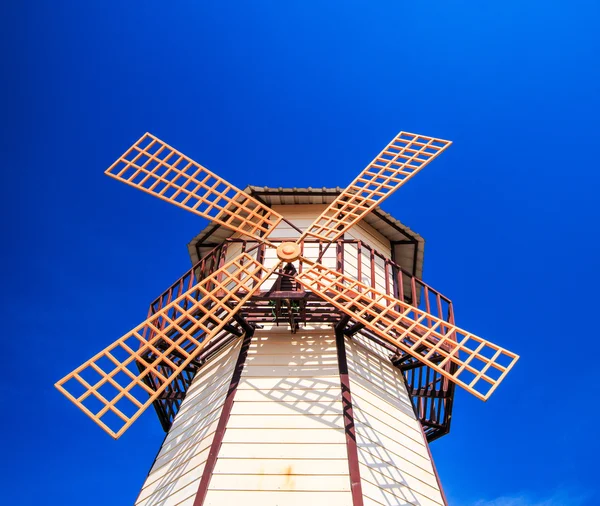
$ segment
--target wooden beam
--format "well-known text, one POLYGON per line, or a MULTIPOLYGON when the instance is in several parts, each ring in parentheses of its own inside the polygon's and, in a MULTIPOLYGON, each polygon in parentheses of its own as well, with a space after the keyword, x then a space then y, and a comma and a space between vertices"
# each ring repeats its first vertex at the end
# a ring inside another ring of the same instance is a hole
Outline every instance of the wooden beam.
POLYGON ((343 417, 349 468, 349 472, 351 485, 352 506, 363 506, 363 498, 356 436, 350 383, 346 353, 344 333, 340 330, 344 326, 340 324, 335 333, 337 354, 342 396, 343 417))

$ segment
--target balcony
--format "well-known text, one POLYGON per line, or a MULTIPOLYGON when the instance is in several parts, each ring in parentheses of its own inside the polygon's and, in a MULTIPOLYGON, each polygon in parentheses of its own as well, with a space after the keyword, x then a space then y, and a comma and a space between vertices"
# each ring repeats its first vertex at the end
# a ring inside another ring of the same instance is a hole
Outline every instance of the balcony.
MULTIPOLYGON (((343 327, 342 331, 349 337, 359 333, 376 342, 390 351, 390 361, 403 372, 415 412, 430 442, 449 432, 454 391, 454 384, 413 357, 402 354, 395 346, 381 340, 362 326, 313 294, 299 291, 292 281, 294 272, 279 272, 261 284, 261 290, 252 297, 218 336, 213 337, 212 341, 178 378, 171 383, 154 405, 164 430, 168 430, 199 367, 223 346, 242 335, 247 326, 274 325, 289 325, 292 333, 306 324, 327 323, 343 327)), ((311 260, 321 259, 321 263, 446 321, 454 323, 453 307, 450 300, 399 265, 360 240, 340 240, 333 244, 307 240, 302 245, 303 256, 311 260)), ((276 263, 275 251, 261 243, 239 239, 228 239, 213 249, 155 300, 150 305, 149 316, 155 313, 242 252, 247 252, 268 269, 276 263)), ((153 378, 147 377, 146 383, 153 387, 153 378)))

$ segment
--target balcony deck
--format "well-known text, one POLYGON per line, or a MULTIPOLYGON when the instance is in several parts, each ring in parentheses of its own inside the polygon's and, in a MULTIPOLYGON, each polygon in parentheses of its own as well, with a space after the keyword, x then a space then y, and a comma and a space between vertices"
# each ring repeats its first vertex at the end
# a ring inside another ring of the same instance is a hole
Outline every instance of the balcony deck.
MULTIPOLYGON (((291 331, 295 332, 304 325, 314 323, 330 323, 350 337, 358 333, 380 344, 390 351, 390 361, 402 371, 417 416, 429 442, 449 433, 455 385, 435 371, 413 358, 403 354, 391 344, 385 343, 362 326, 313 294, 297 290, 289 275, 283 274, 273 280, 269 289, 262 289, 245 304, 236 317, 203 351, 195 361, 171 384, 154 404, 158 416, 164 430, 168 430, 197 371, 208 358, 231 340, 243 335, 245 329, 267 324, 289 325, 291 331)), ((453 308, 451 300, 360 240, 340 240, 328 247, 335 248, 335 268, 342 273, 348 266, 347 258, 352 255, 362 260, 356 262, 351 275, 395 297, 454 324, 453 308)), ((223 265, 235 247, 236 252, 254 252, 258 261, 265 264, 266 251, 264 245, 255 242, 238 239, 228 239, 210 252, 150 304, 149 315, 153 314, 223 265)), ((302 246, 321 256, 325 251, 326 245, 318 241, 306 241, 302 246)), ((148 385, 153 386, 153 379, 149 376, 146 380, 148 385)))

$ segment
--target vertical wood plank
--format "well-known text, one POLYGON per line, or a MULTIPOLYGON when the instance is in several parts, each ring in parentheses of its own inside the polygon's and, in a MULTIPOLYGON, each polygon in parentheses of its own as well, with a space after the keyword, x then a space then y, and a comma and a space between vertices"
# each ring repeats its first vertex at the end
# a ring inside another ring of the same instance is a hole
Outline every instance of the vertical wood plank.
POLYGON ((217 460, 228 421, 232 410, 234 399, 248 353, 253 332, 246 332, 244 339, 236 364, 225 402, 222 409, 220 418, 203 473, 196 496, 192 506, 203 506, 210 482, 217 460))

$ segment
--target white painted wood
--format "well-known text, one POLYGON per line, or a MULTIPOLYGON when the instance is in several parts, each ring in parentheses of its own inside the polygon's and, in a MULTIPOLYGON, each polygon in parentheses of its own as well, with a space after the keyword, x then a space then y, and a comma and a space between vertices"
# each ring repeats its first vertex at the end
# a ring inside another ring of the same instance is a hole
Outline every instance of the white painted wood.
POLYGON ((286 378, 289 376, 305 377, 324 376, 339 376, 339 372, 336 366, 332 365, 328 366, 305 366, 307 367, 291 365, 293 366, 260 366, 249 369, 244 369, 243 377, 271 377, 286 378))
POLYGON ((361 473, 361 484, 363 496, 371 499, 375 502, 386 506, 391 505, 431 506, 440 506, 440 502, 434 501, 402 485, 394 483, 377 483, 370 472, 361 473))
POLYGON ((198 479, 182 487, 179 487, 177 482, 169 484, 154 495, 147 499, 146 499, 139 503, 139 506, 180 506, 183 504, 193 504, 193 500, 196 494, 198 486, 198 479))
POLYGON ((267 417, 260 415, 231 415, 227 428, 285 428, 301 430, 306 429, 319 429, 325 427, 330 427, 336 429, 343 426, 343 417, 341 413, 337 414, 309 415, 296 413, 291 415, 270 415, 267 417))
POLYGON ((287 377, 283 382, 281 378, 269 376, 267 377, 251 376, 246 376, 241 379, 237 390, 255 390, 259 391, 266 390, 289 390, 291 384, 295 389, 308 390, 314 390, 316 393, 321 392, 326 392, 334 388, 339 388, 339 377, 334 377, 330 376, 324 377, 319 376, 311 377, 301 377, 295 376, 287 377))
POLYGON ((365 222, 363 221, 348 230, 345 235, 349 239, 361 240, 376 250, 387 258, 391 258, 391 246, 390 241, 373 227, 365 222))
POLYGON ((358 335, 352 340, 346 339, 347 355, 361 477, 361 482, 365 503, 388 505, 395 504, 412 504, 420 506, 440 506, 443 501, 427 449, 427 444, 419 427, 419 423, 414 414, 401 372, 390 364, 389 351, 358 335))
POLYGON ((294 474, 293 466, 289 464, 289 473, 285 474, 270 475, 260 474, 255 475, 243 474, 225 474, 213 475, 210 490, 274 491, 319 491, 326 490, 330 492, 346 491, 350 491, 350 481, 348 477, 343 475, 335 475, 331 476, 321 475, 298 475, 294 474))
POLYGON ((380 423, 372 417, 369 418, 369 425, 360 420, 363 418, 362 413, 358 420, 355 417, 355 426, 358 432, 356 436, 358 446, 386 461, 395 461, 395 456, 405 457, 417 465, 427 470, 431 470, 431 464, 427 450, 422 443, 418 442, 408 437, 399 431, 392 430, 386 425, 380 423))
MULTIPOLYGON (((305 342, 291 341, 283 343, 275 349, 270 350, 270 354, 281 354, 287 356, 293 356, 297 354, 301 356, 306 355, 328 353, 336 353, 335 343, 320 343, 315 341, 305 342)), ((249 350, 249 355, 258 354, 264 354, 260 344, 253 344, 249 350)))
POLYGON ((196 492, 228 388, 223 386, 229 383, 240 348, 241 340, 227 346, 222 352, 212 358, 196 375, 189 390, 189 395, 183 400, 181 408, 174 421, 173 425, 162 446, 136 502, 136 506, 176 506, 196 492))
POLYGON ((138 504, 152 503, 183 488, 192 483, 197 481, 196 467, 204 465, 208 456, 208 448, 200 454, 202 458, 193 459, 189 461, 190 465, 184 466, 180 466, 173 474, 173 479, 167 482, 158 479, 144 488, 138 498, 138 504), (190 466, 193 463, 195 467, 190 466))
POLYGON ((195 430, 193 424, 185 433, 184 437, 176 442, 178 444, 173 444, 161 451, 153 466, 153 470, 161 467, 166 463, 175 459, 179 461, 184 460, 201 451, 210 445, 216 428, 219 412, 215 410, 215 415, 206 420, 199 422, 203 425, 198 424, 199 429, 195 430))
MULTIPOLYGON (((311 355, 316 354, 320 355, 327 354, 334 354, 336 350, 334 341, 330 339, 325 335, 322 337, 318 336, 317 339, 292 339, 291 334, 286 338, 276 334, 271 342, 264 339, 252 343, 249 350, 249 355, 275 355, 280 354, 287 357, 299 355, 311 355), (265 345, 269 346, 268 353, 264 348, 265 345), (276 340, 277 346, 271 344, 276 340)), ((273 333, 278 331, 277 327, 270 329, 273 333)))
MULTIPOLYGON (((252 339, 204 506, 219 506, 242 503, 251 506, 350 506, 352 502, 335 338, 330 324, 313 324, 292 335, 287 327, 267 323, 252 339)), ((440 506, 442 499, 424 438, 414 414, 402 375, 389 361, 389 351, 361 337, 346 341, 346 346, 355 420, 357 449, 365 505, 391 505, 440 506)), ((192 384, 139 496, 135 506, 192 506, 215 433, 242 340, 237 340, 202 368, 192 384)), ((344 272, 356 278, 361 265, 363 283, 372 284, 371 264, 367 247, 360 256, 354 244, 344 246, 344 272)), ((363 222, 346 233, 346 238, 359 240, 391 259, 391 247, 388 240, 371 226, 363 222)), ((326 206, 321 204, 273 207, 301 229, 306 229, 326 206)), ((299 233, 286 223, 281 223, 268 239, 274 242, 297 239, 299 233)), ((386 276, 384 260, 376 257, 373 276, 375 288, 385 292, 386 276)), ((331 245, 322 257, 322 264, 337 269, 336 245, 331 245)), ((238 256, 242 248, 241 243, 229 243, 226 259, 238 256)), ((303 255, 315 261, 319 254, 318 245, 307 245, 303 255)), ((267 248, 264 264, 269 267, 277 262, 275 250, 267 248)), ((273 276, 260 287, 267 290, 275 280, 273 276)), ((393 286, 390 271, 387 286, 393 286)))
MULTIPOLYGON (((335 491, 349 493, 350 485, 345 432, 343 423, 340 380, 333 336, 320 331, 292 334, 261 330, 253 337, 250 354, 244 366, 242 377, 218 457, 216 470, 210 483, 207 501, 212 497, 210 504, 218 504, 217 498, 233 501, 232 496, 215 494, 219 491, 248 491, 248 498, 244 495, 244 503, 260 497, 267 504, 294 504, 299 493, 307 499, 307 493, 319 491, 330 498, 335 491), (258 491, 267 491, 274 496, 266 496, 258 491), (323 463, 335 462, 331 467, 323 463)), ((351 497, 345 494, 347 504, 351 497)))
MULTIPOLYGON (((356 383, 372 390, 374 395, 381 395, 381 391, 385 392, 401 401, 405 407, 405 411, 411 412, 410 399, 406 390, 403 377, 396 374, 385 366, 380 365, 387 359, 372 357, 366 361, 361 352, 353 350, 348 352, 348 366, 352 376, 357 378, 360 377, 362 381, 356 383)), ((369 350, 364 350, 366 354, 369 350)))
POLYGON ((235 429, 228 427, 224 438, 224 442, 233 443, 270 443, 285 444, 290 443, 307 444, 323 444, 334 443, 345 444, 345 434, 344 429, 331 429, 326 427, 310 430, 299 431, 294 429, 284 428, 275 429, 271 428, 235 429))
POLYGON ((185 474, 193 470, 198 466, 205 463, 208 457, 210 447, 203 445, 204 449, 187 460, 183 460, 175 459, 166 464, 150 474, 140 495, 139 499, 146 498, 154 490, 158 488, 162 478, 168 473, 172 473, 172 478, 185 474))
MULTIPOLYGON (((209 490, 205 502, 205 506, 219 506, 243 504, 245 506, 348 506, 352 505, 351 492, 347 491, 343 492, 327 492, 321 491, 313 492, 309 491, 293 492, 271 491, 225 491, 209 490)), ((191 506, 191 504, 186 503, 181 506, 191 506)))
POLYGON ((300 444, 296 443, 286 444, 234 443, 224 443, 221 447, 219 454, 219 459, 227 459, 231 458, 240 459, 327 459, 338 459, 347 458, 347 452, 345 443, 341 444, 334 443, 330 444, 300 444))
MULTIPOLYGON (((294 402, 300 399, 313 402, 322 402, 324 399, 328 401, 333 401, 341 399, 340 385, 330 385, 324 382, 322 389, 316 390, 312 388, 285 388, 269 391, 271 389, 250 388, 236 391, 235 402, 262 402, 273 399, 282 402, 294 402)), ((250 379, 246 382, 246 386, 251 386, 255 382, 250 379)), ((294 381, 289 382, 294 384, 294 381)))
MULTIPOLYGON (((302 326, 302 332, 310 332, 319 330, 326 332, 332 332, 332 324, 324 322, 319 323, 317 322, 312 322, 302 326)), ((263 328, 261 329, 266 332, 271 331, 281 332, 281 330, 289 330, 288 326, 282 323, 278 325, 271 323, 266 322, 261 324, 263 328)))
POLYGON ((361 475, 364 475, 366 480, 385 489, 399 487, 404 487, 418 495, 424 496, 433 501, 439 500, 439 493, 437 489, 437 484, 435 480, 433 485, 428 484, 417 477, 406 473, 400 473, 396 467, 389 465, 382 464, 378 461, 369 460, 365 461, 359 458, 360 465, 359 466, 361 475))
POLYGON ((252 460, 242 459, 223 459, 216 464, 214 474, 223 474, 227 472, 237 475, 249 474, 252 475, 287 475, 291 474, 296 475, 348 475, 348 465, 347 461, 344 457, 343 459, 259 459, 252 460))
POLYGON ((391 406, 394 410, 399 410, 410 415, 410 411, 405 403, 401 398, 393 396, 392 392, 386 391, 380 388, 376 385, 370 382, 368 389, 361 385, 356 385, 351 394, 365 398, 369 394, 377 399, 378 403, 387 407, 383 408, 388 410, 387 406, 391 406))
POLYGON ((418 421, 408 415, 405 411, 397 409, 386 403, 380 402, 376 396, 364 392, 362 395, 353 395, 353 406, 355 411, 359 411, 363 415, 362 419, 367 420, 375 418, 384 424, 404 434, 417 442, 422 442, 422 434, 418 426, 418 421))
MULTIPOLYGON (((376 455, 377 451, 381 449, 370 446, 360 445, 358 453, 359 462, 372 468, 376 471, 395 479, 404 480, 408 482, 413 479, 417 479, 421 482, 434 488, 438 486, 436 478, 426 469, 415 464, 415 462, 419 462, 410 451, 403 452, 403 455, 396 455, 395 460, 399 457, 402 461, 402 468, 406 472, 403 474, 400 473, 394 462, 389 462, 376 455)), ((429 467, 429 460, 421 461, 425 467, 429 467)))
MULTIPOLYGON (((297 227, 303 231, 307 229, 318 215, 327 207, 325 204, 304 204, 300 205, 275 205, 271 208, 282 215, 297 227)), ((282 222, 278 226, 272 233, 271 238, 287 239, 292 238, 296 238, 300 235, 289 225, 282 222)))
POLYGON ((187 421, 183 414, 193 410, 195 414, 189 416, 194 416, 197 420, 202 416, 214 410, 215 406, 215 401, 228 389, 231 378, 230 371, 225 371, 222 376, 216 384, 211 384, 211 390, 204 391, 194 396, 186 397, 187 403, 181 408, 179 412, 182 416, 172 424, 172 427, 168 437, 170 438, 185 426, 190 426, 185 422, 187 421))
POLYGON ((248 356, 246 362, 247 366, 297 366, 305 367, 310 366, 337 366, 337 354, 329 352, 325 354, 306 354, 293 356, 281 354, 268 355, 263 353, 248 356))

